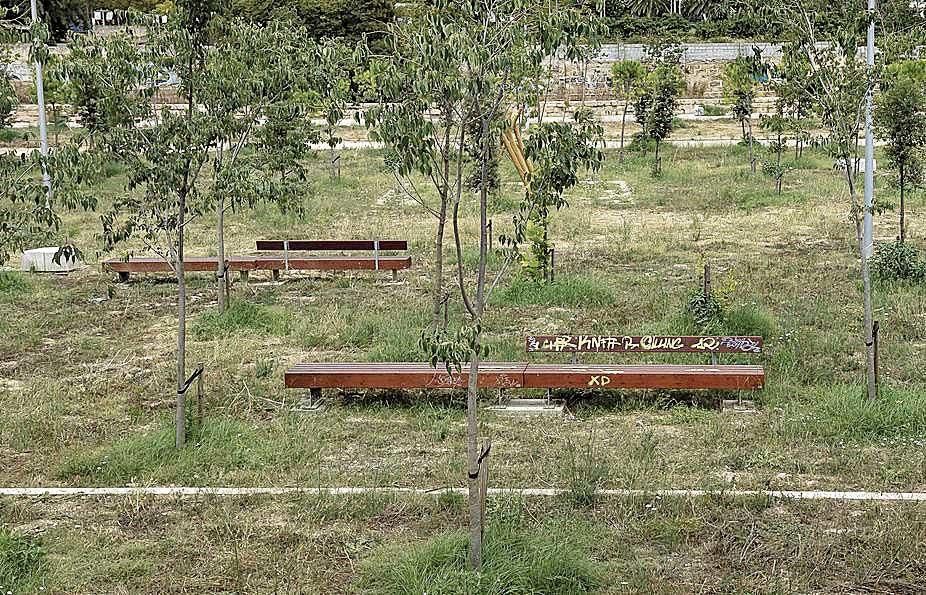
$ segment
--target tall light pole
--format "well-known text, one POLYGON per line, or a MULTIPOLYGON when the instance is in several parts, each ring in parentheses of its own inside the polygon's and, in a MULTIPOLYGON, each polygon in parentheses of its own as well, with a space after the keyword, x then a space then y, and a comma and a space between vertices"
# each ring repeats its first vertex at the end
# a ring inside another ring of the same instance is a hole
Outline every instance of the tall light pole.
MULTIPOLYGON (((874 252, 873 239, 874 174, 873 98, 874 88, 872 80, 869 85, 866 101, 866 149, 865 190, 863 221, 862 255, 863 267, 867 268, 874 252)), ((875 372, 874 339, 871 291, 870 286, 865 288, 865 332, 867 359, 867 397, 873 400, 877 395, 877 384, 875 372)), ((873 76, 875 64, 875 0, 868 0, 868 24, 866 57, 869 77, 873 76)))
MULTIPOLYGON (((51 203, 52 190, 51 181, 47 166, 48 152, 49 154, 47 124, 44 95, 43 68, 42 57, 36 53, 34 63, 36 92, 38 112, 38 119, 41 147, 41 154, 43 159, 42 166, 42 177, 47 193, 47 202, 51 203)), ((37 0, 31 0, 31 16, 33 28, 38 21, 37 0)), ((33 51, 35 52, 35 44, 36 40, 33 37, 33 51)))

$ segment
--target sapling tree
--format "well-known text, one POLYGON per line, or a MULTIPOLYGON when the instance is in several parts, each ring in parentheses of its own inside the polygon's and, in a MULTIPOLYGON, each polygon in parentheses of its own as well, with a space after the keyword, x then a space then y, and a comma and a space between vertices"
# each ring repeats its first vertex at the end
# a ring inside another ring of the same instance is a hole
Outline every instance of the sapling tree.
POLYGON ((742 137, 743 141, 748 143, 750 164, 751 170, 755 173, 757 160, 755 152, 752 119, 754 108, 754 100, 759 87, 759 80, 761 75, 762 63, 760 50, 756 49, 754 56, 740 56, 725 65, 722 72, 723 91, 725 96, 732 104, 732 112, 737 121, 741 124, 742 137))
POLYGON ((789 129, 795 143, 794 154, 796 159, 802 156, 804 147, 810 139, 810 133, 812 129, 811 115, 813 110, 815 91, 808 58, 799 48, 793 45, 785 45, 781 61, 777 69, 777 77, 773 84, 777 98, 777 111, 788 119, 789 129))
POLYGON ((566 206, 565 192, 579 183, 578 172, 583 171, 597 171, 605 158, 597 146, 603 138, 603 129, 589 109, 576 110, 573 123, 547 123, 534 128, 525 143, 525 155, 531 165, 524 199, 514 219, 514 234, 503 239, 503 243, 515 247, 526 242, 530 244, 527 254, 521 254, 522 267, 534 281, 546 281, 552 277, 551 270, 552 243, 549 238, 549 219, 551 213, 566 206))
POLYGON ((339 175, 337 147, 343 140, 336 134, 338 124, 345 115, 350 97, 352 75, 357 63, 357 56, 350 48, 339 41, 323 40, 317 52, 318 60, 317 68, 319 79, 317 102, 325 120, 324 139, 329 148, 329 156, 332 179, 339 175))
POLYGON ((906 195, 909 190, 922 184, 924 179, 924 153, 926 149, 926 62, 910 61, 900 61, 887 67, 877 102, 876 117, 877 128, 887 143, 885 153, 890 164, 897 172, 897 184, 899 191, 899 242, 903 243, 906 237, 905 208, 906 195))
POLYGON ((647 82, 651 103, 646 113, 646 134, 648 138, 653 140, 655 145, 655 153, 652 171, 653 175, 660 176, 662 169, 660 151, 661 145, 670 135, 674 128, 674 119, 680 93, 684 82, 680 69, 676 66, 668 64, 659 64, 647 75, 647 82))
MULTIPOLYGON (((316 59, 319 53, 305 30, 290 23, 271 21, 262 26, 231 20, 217 20, 212 27, 213 48, 207 52, 202 70, 193 73, 199 89, 198 116, 202 134, 208 136, 214 150, 210 157, 213 184, 204 197, 214 203, 216 216, 217 270, 217 305, 220 312, 226 309, 228 284, 224 237, 225 214, 260 201, 284 201, 293 188, 284 184, 283 175, 276 175, 281 165, 293 175, 302 178, 300 159, 308 153, 309 147, 301 135, 280 134, 271 140, 275 148, 269 157, 260 151, 259 129, 263 121, 281 122, 276 116, 282 111, 290 113, 287 126, 299 130, 310 115, 309 105, 319 85, 316 59), (284 165, 279 159, 288 159, 284 165)), ((335 49, 340 47, 333 43, 326 47, 335 49)))
POLYGON ((661 171, 660 147, 669 136, 674 128, 674 120, 680 94, 685 85, 680 65, 683 50, 679 45, 669 42, 658 42, 645 46, 644 64, 647 70, 646 76, 637 84, 634 105, 635 115, 642 128, 640 138, 645 144, 653 140, 655 147, 655 156, 652 171, 654 175, 659 175, 661 171))
MULTIPOLYGON (((281 167, 280 152, 268 160, 252 154, 248 143, 263 115, 279 123, 274 104, 302 85, 305 72, 299 65, 314 61, 299 30, 275 23, 264 26, 216 21, 216 4, 211 0, 181 0, 167 25, 149 27, 147 45, 139 46, 125 36, 89 37, 75 41, 70 68, 81 76, 75 96, 84 101, 77 106, 92 125, 87 134, 94 140, 94 151, 125 163, 128 177, 125 189, 114 197, 111 209, 103 217, 103 237, 108 248, 133 236, 171 265, 177 282, 176 443, 179 448, 185 442, 186 321, 185 238, 188 225, 213 207, 218 217, 218 244, 224 252, 221 225, 225 210, 274 194, 273 167, 281 167), (174 72, 180 80, 178 93, 184 103, 183 110, 155 109, 152 100, 160 74, 174 72), (107 83, 109 75, 125 84, 118 87, 107 83)), ((222 255, 218 256, 220 288, 225 274, 222 255)), ((265 146, 260 138, 253 146, 265 146)))
POLYGON ((378 100, 378 105, 367 110, 365 122, 370 128, 370 139, 382 141, 389 149, 390 165, 399 189, 436 220, 430 275, 431 289, 431 329, 436 332, 443 328, 442 308, 445 300, 444 273, 444 246, 448 213, 454 195, 461 192, 465 159, 466 133, 467 73, 462 71, 457 48, 469 43, 466 32, 449 26, 455 16, 436 10, 425 10, 415 18, 391 24, 385 42, 388 51, 385 55, 372 57, 364 76, 368 94, 378 100), (416 175, 422 175, 437 198, 430 198, 415 180, 416 175))
MULTIPOLYGON (((568 56, 594 47, 592 36, 600 31, 597 20, 572 7, 558 9, 525 0, 437 0, 394 31, 391 43, 403 57, 390 63, 375 65, 368 74, 370 81, 381 81, 399 102, 377 109, 370 120, 379 139, 385 141, 401 176, 416 171, 429 178, 450 218, 438 218, 438 227, 450 222, 456 256, 456 283, 467 321, 458 332, 425 333, 421 344, 435 365, 442 360, 450 371, 467 369, 467 463, 469 494, 470 566, 477 570, 482 565, 482 505, 478 482, 483 469, 478 441, 479 429, 476 406, 480 363, 486 352, 482 326, 489 293, 488 274, 488 211, 492 188, 494 156, 503 132, 510 126, 509 109, 519 102, 517 91, 524 77, 531 77, 557 50, 568 56), (467 161, 475 174, 478 218, 478 259, 475 271, 467 271, 464 255, 466 241, 460 219, 461 208, 471 192, 464 180, 467 161), (436 110, 435 121, 423 114, 432 106, 436 110), (413 66, 413 77, 402 73, 413 66), (404 88, 395 84, 406 81, 404 88)), ((424 198, 412 188, 409 193, 426 205, 424 198)), ((439 210, 429 206, 429 210, 439 216, 439 210)), ((442 242, 442 227, 436 241, 442 242)))
POLYGON ((865 214, 857 189, 854 159, 858 143, 858 137, 864 121, 867 96, 875 86, 875 73, 871 72, 858 54, 859 36, 867 17, 859 5, 834 6, 833 17, 834 29, 824 37, 820 36, 815 20, 802 3, 796 0, 783 0, 781 7, 785 22, 791 23, 793 39, 791 51, 802 53, 807 59, 810 85, 814 90, 818 115, 828 132, 827 146, 844 172, 850 199, 850 210, 860 254, 864 309, 863 331, 867 366, 866 381, 868 398, 876 398, 875 360, 870 267, 868 249, 864 244, 863 222, 865 214))
POLYGON ((783 161, 783 154, 786 148, 788 139, 784 135, 790 128, 789 118, 784 117, 780 112, 768 116, 764 115, 760 117, 760 125, 763 129, 773 133, 774 137, 769 146, 769 150, 774 156, 774 160, 765 160, 763 164, 763 171, 775 181, 776 190, 779 196, 782 194, 783 179, 787 169, 783 161))
MULTIPOLYGON (((646 70, 641 62, 630 60, 618 61, 612 65, 612 77, 614 86, 618 96, 624 104, 622 112, 619 157, 619 161, 623 162, 626 121, 634 91, 646 77, 646 70)), ((636 115, 637 120, 641 119, 641 115, 636 115)))

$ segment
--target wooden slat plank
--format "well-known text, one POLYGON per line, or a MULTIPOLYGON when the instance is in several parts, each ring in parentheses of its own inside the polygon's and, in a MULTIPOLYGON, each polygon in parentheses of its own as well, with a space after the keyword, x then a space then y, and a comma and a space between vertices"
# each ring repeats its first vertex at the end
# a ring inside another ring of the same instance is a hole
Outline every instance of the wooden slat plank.
MULTIPOLYGON (((120 259, 105 260, 102 264, 104 270, 115 272, 142 273, 172 272, 172 267, 168 262, 160 258, 132 258, 128 260, 120 259)), ((186 257, 184 261, 185 270, 189 272, 212 272, 216 271, 218 261, 216 257, 186 257)), ((228 257, 229 270, 254 270, 254 259, 249 257, 228 257)))
MULTIPOLYGON (((466 388, 468 381, 467 367, 460 373, 448 374, 444 367, 432 368, 429 364, 401 363, 345 364, 301 364, 288 369, 285 374, 285 383, 288 388, 336 388, 359 389, 387 389, 466 388)), ((480 366, 479 381, 480 388, 518 388, 522 386, 525 363, 485 363, 480 366)))
MULTIPOLYGON (((513 363, 487 363, 480 367, 479 387, 486 388, 648 389, 704 389, 757 390, 763 388, 765 376, 764 368, 760 366, 604 365, 597 366, 513 363)), ((469 376, 464 369, 463 373, 448 375, 443 368, 434 369, 427 364, 403 363, 307 363, 291 367, 285 374, 286 387, 291 388, 409 389, 442 388, 464 388, 469 376)))
POLYGON ((588 335, 562 335, 558 336, 527 336, 525 349, 529 352, 645 352, 678 353, 682 352, 693 353, 738 353, 757 354, 762 352, 764 338, 756 336, 616 336, 588 335))
MULTIPOLYGON (((377 270, 377 259, 370 257, 324 257, 302 258, 289 258, 288 261, 282 256, 255 257, 255 270, 262 270, 330 270, 377 270)), ((411 257, 379 257, 378 262, 378 270, 399 270, 411 268, 411 257)))
MULTIPOLYGON (((374 240, 289 240, 289 251, 334 251, 338 250, 371 251, 375 250, 374 240)), ((382 251, 403 251, 408 250, 407 241, 391 240, 381 240, 378 247, 382 251)), ((285 249, 283 240, 261 240, 256 243, 257 251, 281 251, 285 249)))
POLYGON ((765 373, 761 366, 693 366, 671 365, 615 365, 529 364, 524 373, 524 388, 620 389, 714 389, 747 390, 763 388, 765 373))

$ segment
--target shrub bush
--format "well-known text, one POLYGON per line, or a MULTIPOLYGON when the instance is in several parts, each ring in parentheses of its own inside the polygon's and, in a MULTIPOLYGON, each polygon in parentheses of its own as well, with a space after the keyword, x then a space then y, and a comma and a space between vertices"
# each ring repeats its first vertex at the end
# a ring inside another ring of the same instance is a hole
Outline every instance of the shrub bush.
POLYGON ((921 258, 916 247, 909 243, 896 241, 879 245, 872 261, 872 274, 881 281, 912 281, 917 282, 926 281, 926 259, 921 258))

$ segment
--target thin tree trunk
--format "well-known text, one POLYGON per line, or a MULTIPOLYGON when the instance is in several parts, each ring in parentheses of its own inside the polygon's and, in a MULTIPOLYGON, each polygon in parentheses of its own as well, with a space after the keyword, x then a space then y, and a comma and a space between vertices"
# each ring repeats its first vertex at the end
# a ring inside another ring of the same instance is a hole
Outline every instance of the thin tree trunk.
POLYGON ((752 129, 751 116, 750 117, 748 127, 749 152, 750 158, 750 164, 752 173, 755 174, 756 172, 756 162, 754 150, 754 142, 752 129))
POLYGON ((780 197, 782 193, 783 170, 781 169, 782 155, 784 151, 784 146, 782 142, 782 136, 779 131, 777 139, 777 157, 776 155, 777 163, 776 167, 777 185, 777 193, 780 197))
POLYGON ((442 196, 437 227, 435 238, 435 253, 432 268, 432 323, 431 328, 435 331, 444 327, 444 319, 441 311, 444 299, 443 292, 443 247, 446 224, 447 212, 447 198, 442 196))
MULTIPOLYGON (((336 160, 336 151, 333 145, 329 144, 330 175, 331 179, 337 179, 338 176, 336 160)), ((329 129, 329 139, 334 134, 333 129, 329 129)))
POLYGON ((873 313, 870 270, 870 265, 867 252, 864 244, 863 217, 854 207, 858 205, 854 181, 851 171, 851 166, 847 159, 846 164, 846 174, 852 203, 861 263, 861 268, 863 287, 863 334, 866 351, 866 391, 868 399, 875 399, 877 395, 877 390, 875 370, 875 354, 873 334, 873 313))
POLYGON ((660 141, 661 140, 657 139, 655 145, 655 154, 654 169, 654 173, 658 174, 661 173, 661 167, 659 150, 660 148, 660 141))
MULTIPOLYGON (((477 415, 478 379, 481 354, 481 321, 484 311, 488 242, 487 232, 488 220, 487 212, 488 192, 485 183, 487 171, 487 156, 482 158, 482 182, 480 192, 480 228, 479 261, 477 273, 477 287, 474 308, 474 323, 477 329, 473 348, 471 352, 467 394, 467 450, 469 474, 468 491, 468 499, 470 534, 470 565, 475 571, 482 567, 483 535, 482 500, 479 478, 480 466, 478 460, 478 437, 479 431, 477 415)), ((482 142, 487 142, 488 124, 484 122, 482 142)))
POLYGON ((629 104, 629 100, 625 100, 621 124, 620 146, 619 153, 619 162, 623 164, 624 154, 625 132, 626 119, 628 111, 629 104))
POLYGON ((185 210, 185 193, 181 193, 179 201, 178 224, 178 237, 175 268, 178 285, 178 309, 177 352, 176 357, 177 387, 175 444, 178 449, 185 445, 185 395, 183 391, 186 378, 185 367, 186 317, 186 292, 184 258, 184 231, 183 227, 185 210))
POLYGON ((469 559, 470 567, 475 570, 481 569, 482 564, 483 537, 482 518, 482 505, 479 486, 478 439, 477 401, 478 395, 478 379, 480 362, 479 343, 481 332, 476 336, 476 348, 471 351, 467 392, 467 435, 468 503, 470 538, 469 559))
POLYGON ((900 164, 899 168, 900 188, 899 222, 899 237, 900 243, 905 243, 905 178, 904 165, 900 164))
POLYGON ((227 271, 225 267, 224 224, 224 198, 217 201, 216 223, 217 241, 217 271, 216 276, 218 284, 217 300, 218 310, 220 313, 225 311, 227 306, 226 295, 226 279, 227 271))

